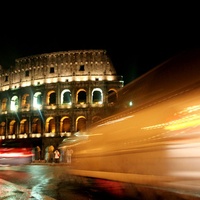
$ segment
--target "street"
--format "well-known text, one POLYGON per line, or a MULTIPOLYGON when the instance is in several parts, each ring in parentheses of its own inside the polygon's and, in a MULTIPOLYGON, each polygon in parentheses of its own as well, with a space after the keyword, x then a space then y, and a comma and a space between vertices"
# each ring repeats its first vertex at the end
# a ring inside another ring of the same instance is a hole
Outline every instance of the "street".
POLYGON ((83 191, 76 185, 69 184, 67 177, 65 173, 65 166, 56 166, 53 164, 49 165, 35 165, 13 166, 0 166, 0 182, 1 188, 0 193, 1 199, 34 199, 39 200, 39 199, 50 200, 57 199, 55 200, 74 199, 81 199, 79 200, 91 199, 88 193, 83 191))
MULTIPOLYGON (((167 199, 182 200, 190 200, 191 196, 181 194, 180 192, 176 192, 176 195, 174 192, 161 190, 158 188, 152 187, 146 187, 141 185, 129 186, 125 189, 126 188, 121 187, 120 183, 103 180, 99 180, 76 177, 76 178, 69 175, 67 171, 70 167, 69 165, 63 164, 50 163, 46 164, 37 164, 33 163, 29 165, 13 166, 0 166, 0 183, 1 187, 0 192, 0 200, 68 200, 100 200, 104 199, 123 200, 147 200, 167 199), (128 192, 130 192, 132 196, 127 196, 128 192)), ((191 199, 196 200, 200 198, 193 196, 191 199)))
POLYGON ((102 199, 119 198, 113 197, 101 190, 94 187, 90 187, 86 184, 81 184, 77 181, 70 177, 67 173, 67 168, 71 166, 69 166, 60 164, 50 163, 43 165, 44 164, 39 165, 35 164, 18 166, 0 166, 0 183, 1 187, 0 194, 0 199, 17 200, 29 200, 27 199, 36 200, 64 200, 68 199, 84 200, 98 200, 102 199))

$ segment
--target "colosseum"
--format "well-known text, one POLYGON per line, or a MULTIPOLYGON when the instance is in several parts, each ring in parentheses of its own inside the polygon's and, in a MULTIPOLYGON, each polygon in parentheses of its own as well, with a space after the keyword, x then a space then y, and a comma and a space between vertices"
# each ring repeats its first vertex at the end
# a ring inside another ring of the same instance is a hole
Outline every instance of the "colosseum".
POLYGON ((56 52, 37 55, 20 58, 15 60, 15 66, 8 69, 0 68, 1 73, 0 76, 0 118, 0 139, 18 139, 30 138, 34 146, 40 146, 42 150, 42 157, 45 149, 52 144, 56 148, 63 139, 70 136, 79 131, 83 131, 91 124, 99 120, 109 112, 109 106, 113 104, 114 98, 108 99, 109 93, 116 93, 117 99, 117 90, 124 86, 123 77, 116 74, 116 71, 106 50, 75 50, 71 51, 56 52))

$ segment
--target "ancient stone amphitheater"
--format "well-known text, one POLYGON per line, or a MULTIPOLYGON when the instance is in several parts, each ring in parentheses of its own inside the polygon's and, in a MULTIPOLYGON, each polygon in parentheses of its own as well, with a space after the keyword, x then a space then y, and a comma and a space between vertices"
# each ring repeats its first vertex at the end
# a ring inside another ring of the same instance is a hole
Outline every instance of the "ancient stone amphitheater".
POLYGON ((116 74, 116 71, 106 51, 107 50, 74 50, 72 51, 56 52, 30 56, 21 58, 15 60, 15 66, 8 69, 0 68, 0 121, 0 139, 5 139, 30 138, 35 146, 39 145, 43 149, 50 145, 57 146, 64 137, 69 137, 79 131, 85 131, 89 125, 97 121, 109 112, 109 106, 113 103, 114 99, 107 96, 111 93, 115 93, 117 99, 117 90, 124 86, 123 77, 116 74))

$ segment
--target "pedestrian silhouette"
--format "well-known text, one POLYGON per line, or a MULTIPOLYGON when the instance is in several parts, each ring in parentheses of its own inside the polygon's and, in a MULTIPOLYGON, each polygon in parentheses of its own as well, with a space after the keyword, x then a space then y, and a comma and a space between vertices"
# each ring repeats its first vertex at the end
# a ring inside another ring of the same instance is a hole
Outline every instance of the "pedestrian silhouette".
POLYGON ((59 151, 56 149, 54 152, 54 159, 55 163, 59 163, 60 155, 59 151))
POLYGON ((71 157, 73 153, 73 150, 69 148, 67 150, 67 163, 71 164, 71 157))
POLYGON ((49 162, 51 162, 51 164, 54 160, 54 146, 52 144, 49 148, 49 162))
POLYGON ((36 146, 35 153, 35 158, 36 160, 40 160, 40 158, 41 150, 39 146, 36 146))

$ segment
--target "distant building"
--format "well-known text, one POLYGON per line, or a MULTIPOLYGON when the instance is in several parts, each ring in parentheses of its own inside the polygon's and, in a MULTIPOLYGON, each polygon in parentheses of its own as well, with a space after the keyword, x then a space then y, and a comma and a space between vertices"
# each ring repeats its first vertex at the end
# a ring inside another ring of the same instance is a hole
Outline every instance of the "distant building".
POLYGON ((101 119, 105 115, 109 115, 109 109, 106 109, 113 103, 114 99, 109 99, 107 94, 116 93, 117 99, 117 90, 124 86, 123 77, 116 74, 116 71, 110 59, 105 50, 76 50, 74 51, 56 52, 31 56, 20 58, 15 60, 15 66, 8 69, 0 68, 0 139, 31 138, 35 146, 40 145, 44 153, 45 148, 51 145, 57 146, 64 137, 68 137, 79 131, 83 131, 91 124, 101 119))

